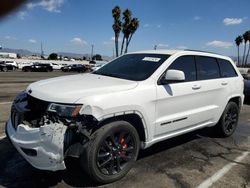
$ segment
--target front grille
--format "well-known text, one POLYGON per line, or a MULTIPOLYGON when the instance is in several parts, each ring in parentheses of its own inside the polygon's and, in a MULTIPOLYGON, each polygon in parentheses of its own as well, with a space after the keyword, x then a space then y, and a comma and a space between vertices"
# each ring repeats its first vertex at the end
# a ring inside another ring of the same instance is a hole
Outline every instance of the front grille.
POLYGON ((30 119, 35 119, 40 118, 45 114, 49 104, 49 102, 38 99, 33 97, 29 95, 27 97, 27 104, 26 108, 30 111, 29 114, 30 117, 26 117, 30 119))
POLYGON ((28 95, 24 98, 21 99, 23 100, 16 100, 12 106, 11 113, 11 120, 14 128, 16 129, 18 126, 18 125, 23 123, 24 122, 29 125, 37 127, 38 125, 39 127, 39 123, 42 118, 46 113, 47 108, 49 104, 49 102, 38 99, 33 97, 29 95, 28 95))

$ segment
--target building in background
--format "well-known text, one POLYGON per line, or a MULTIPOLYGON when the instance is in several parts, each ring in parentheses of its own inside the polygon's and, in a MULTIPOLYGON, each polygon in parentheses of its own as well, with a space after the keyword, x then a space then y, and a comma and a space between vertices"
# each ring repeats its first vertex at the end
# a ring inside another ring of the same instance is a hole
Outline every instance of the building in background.
POLYGON ((0 53, 0 58, 17 58, 17 54, 15 53, 1 52, 0 53))

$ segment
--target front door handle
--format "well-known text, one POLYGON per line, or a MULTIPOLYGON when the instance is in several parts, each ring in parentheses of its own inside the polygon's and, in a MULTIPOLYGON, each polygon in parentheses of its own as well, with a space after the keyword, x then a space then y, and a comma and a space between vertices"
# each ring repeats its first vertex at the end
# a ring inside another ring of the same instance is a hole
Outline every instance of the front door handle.
POLYGON ((196 90, 201 88, 201 85, 200 84, 196 84, 191 87, 193 88, 191 89, 196 90))
POLYGON ((223 85, 227 85, 229 83, 226 81, 224 81, 220 84, 223 85))

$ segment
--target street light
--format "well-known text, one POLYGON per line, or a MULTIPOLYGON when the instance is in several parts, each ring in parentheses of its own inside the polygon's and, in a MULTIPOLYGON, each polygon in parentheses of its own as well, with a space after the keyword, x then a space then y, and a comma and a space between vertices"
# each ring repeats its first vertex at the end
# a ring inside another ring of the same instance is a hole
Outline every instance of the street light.
POLYGON ((93 58, 93 51, 94 45, 92 43, 91 48, 91 61, 93 58))

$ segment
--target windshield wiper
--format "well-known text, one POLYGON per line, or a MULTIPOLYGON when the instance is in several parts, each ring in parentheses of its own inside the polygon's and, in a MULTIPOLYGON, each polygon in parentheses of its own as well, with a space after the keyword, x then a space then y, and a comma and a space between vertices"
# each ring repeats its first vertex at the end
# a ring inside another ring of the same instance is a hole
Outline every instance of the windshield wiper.
POLYGON ((116 74, 110 73, 102 73, 94 72, 93 74, 101 75, 106 76, 113 77, 120 78, 120 76, 116 74))

